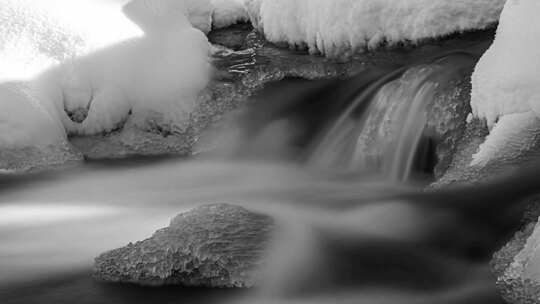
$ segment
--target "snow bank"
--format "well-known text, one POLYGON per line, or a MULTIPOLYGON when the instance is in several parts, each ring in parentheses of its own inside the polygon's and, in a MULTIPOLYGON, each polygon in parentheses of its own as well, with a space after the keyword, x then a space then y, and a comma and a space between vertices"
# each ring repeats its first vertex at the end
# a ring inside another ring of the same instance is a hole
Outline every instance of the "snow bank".
POLYGON ((482 164, 511 150, 515 153, 533 146, 536 142, 540 132, 540 72, 540 21, 536 16, 540 9, 540 2, 536 0, 508 0, 504 8, 495 40, 492 46, 484 55, 478 63, 472 78, 472 95, 471 104, 474 116, 486 120, 490 130, 490 134, 474 158, 473 164, 482 164))
POLYGON ((30 143, 39 146, 43 146, 61 143, 65 137, 65 133, 61 123, 54 114, 54 109, 48 108, 52 103, 48 100, 45 103, 42 96, 37 96, 36 91, 30 84, 22 82, 7 82, 0 84, 0 148, 8 147, 13 148, 23 147, 30 143))
POLYGON ((173 131, 177 128, 184 128, 195 105, 199 93, 207 84, 210 65, 208 60, 209 44, 204 34, 192 27, 186 16, 197 8, 187 6, 191 0, 133 0, 122 9, 119 4, 96 0, 51 0, 45 1, 23 0, 0 0, 0 94, 0 150, 52 144, 66 141, 67 135, 74 134, 92 135, 110 131, 129 120, 142 129, 157 126, 161 129, 173 131), (75 122, 67 114, 82 113, 75 122))
POLYGON ((339 56, 365 48, 373 49, 385 43, 391 45, 403 42, 416 42, 423 39, 438 37, 461 31, 486 28, 497 21, 505 0, 401 0, 331 0, 245 0, 253 25, 264 33, 267 39, 273 42, 285 42, 297 46, 307 46, 312 53, 318 52, 331 56, 339 56))
POLYGON ((473 75, 472 81, 473 87, 471 103, 474 115, 487 120, 489 126, 493 127, 501 115, 533 111, 540 116, 540 20, 536 17, 540 10, 540 1, 534 0, 508 0, 503 12, 495 41, 491 47, 480 60, 473 75))

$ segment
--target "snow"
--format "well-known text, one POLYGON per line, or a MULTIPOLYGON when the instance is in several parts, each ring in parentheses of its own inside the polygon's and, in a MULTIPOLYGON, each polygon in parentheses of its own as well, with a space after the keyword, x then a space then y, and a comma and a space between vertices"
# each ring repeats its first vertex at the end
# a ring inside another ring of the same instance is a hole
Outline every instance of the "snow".
POLYGON ((497 124, 493 128, 483 144, 481 144, 477 153, 473 155, 471 165, 482 167, 497 159, 499 162, 519 160, 522 156, 534 149, 540 136, 540 120, 533 112, 529 112, 510 114, 502 116, 497 124))
MULTIPOLYGON (((184 2, 186 10, 185 14, 192 25, 194 27, 200 30, 206 34, 212 29, 212 7, 211 0, 181 0, 180 2, 184 2)), ((155 0, 146 0, 150 2, 155 0)))
POLYGON ((235 24, 250 21, 249 16, 243 0, 212 0, 213 13, 212 17, 213 23, 214 28, 223 28, 235 24))
POLYGON ((210 32, 211 28, 222 28, 242 22, 247 22, 250 20, 243 0, 184 0, 187 8, 187 16, 194 27, 206 33, 210 32))
POLYGON ((143 129, 148 123, 159 124, 164 130, 184 127, 195 105, 199 93, 207 84, 210 66, 208 57, 209 45, 206 36, 200 31, 192 27, 186 15, 197 11, 195 7, 185 8, 190 1, 194 3, 201 0, 134 0, 122 8, 119 3, 95 0, 51 0, 45 1, 23 0, 0 0, 0 109, 0 150, 65 143, 67 135, 77 134, 92 135, 110 131, 128 119, 143 129), (89 114, 82 123, 71 121, 66 112, 74 112, 86 108, 89 114))
POLYGON ((48 111, 52 110, 45 108, 43 103, 35 96, 34 91, 30 85, 22 82, 0 83, 0 103, 1 107, 0 116, 0 147, 3 148, 7 147, 12 148, 23 147, 29 143, 38 146, 43 146, 60 143, 65 137, 64 130, 61 123, 48 111))
POLYGON ((501 18, 495 41, 478 63, 472 78, 472 93, 471 104, 474 116, 486 120, 490 130, 490 134, 475 156, 473 164, 481 164, 509 149, 514 151, 523 150, 534 144, 538 137, 540 122, 540 45, 538 41, 540 34, 540 20, 535 16, 540 9, 540 3, 536 0, 509 0, 504 8, 501 18))
POLYGON ((508 0, 502 15, 496 38, 493 44, 480 60, 474 72, 472 81, 473 87, 471 105, 475 116, 486 119, 491 129, 502 115, 532 111, 540 115, 540 55, 538 37, 540 37, 540 20, 535 16, 540 9, 540 2, 535 0, 508 0))
POLYGON ((268 40, 275 42, 286 42, 294 46, 307 47, 313 53, 322 53, 332 57, 344 55, 367 48, 373 49, 384 44, 393 45, 404 42, 417 42, 427 38, 433 38, 469 30, 486 28, 497 22, 505 0, 406 0, 401 1, 391 0, 296 0, 246 0, 246 6, 254 26, 263 32, 268 40))

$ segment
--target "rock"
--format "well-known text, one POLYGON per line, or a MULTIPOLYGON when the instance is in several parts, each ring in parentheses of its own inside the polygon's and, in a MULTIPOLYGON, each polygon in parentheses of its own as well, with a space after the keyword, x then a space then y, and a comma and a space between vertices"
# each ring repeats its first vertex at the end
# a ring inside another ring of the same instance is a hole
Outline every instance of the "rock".
POLYGON ((67 142, 64 142, 58 145, 53 145, 33 147, 27 147, 8 149, 0 149, 0 174, 4 173, 15 174, 22 174, 47 170, 63 168, 79 164, 83 159, 83 155, 67 142))
POLYGON ((532 304, 539 303, 540 299, 540 281, 534 281, 525 277, 525 273, 527 266, 528 259, 531 258, 531 252, 527 252, 527 244, 533 234, 537 224, 531 223, 525 226, 521 231, 517 232, 513 239, 508 243, 499 251, 495 254, 491 264, 493 272, 497 278, 497 286, 505 301, 512 304, 532 304))
POLYGON ((211 31, 208 35, 209 40, 211 43, 224 46, 235 51, 238 51, 246 48, 248 46, 246 44, 247 36, 253 29, 252 25, 248 23, 243 23, 239 24, 235 24, 223 29, 218 29, 211 31))
POLYGON ((475 119, 466 124, 465 129, 461 136, 455 144, 454 149, 455 153, 454 153, 446 171, 432 186, 434 188, 457 185, 458 184, 475 184, 486 180, 485 177, 490 175, 482 174, 482 171, 489 171, 488 168, 480 168, 470 166, 473 156, 477 151, 479 147, 485 140, 489 133, 486 123, 478 119, 475 119))
POLYGON ((265 250, 269 242, 274 221, 267 216, 251 212, 243 208, 224 204, 199 207, 178 216, 172 220, 170 226, 158 231, 151 238, 100 255, 95 261, 94 276, 97 280, 109 282, 123 282, 154 286, 169 285, 195 286, 224 288, 229 287, 253 287, 257 280, 257 272, 263 262, 265 250))
POLYGON ((181 127, 171 129, 160 123, 159 117, 145 123, 143 128, 129 120, 119 128, 110 133, 92 136, 74 136, 70 138, 70 142, 89 159, 115 159, 141 155, 145 156, 174 155, 186 156, 191 155, 193 147, 203 130, 216 121, 220 120, 222 115, 235 109, 248 100, 249 92, 237 84, 217 81, 209 85, 206 91, 200 96, 198 105, 186 123, 181 127))
MULTIPOLYGON (((494 134, 494 129, 489 133, 485 120, 474 118, 467 125, 464 135, 457 145, 456 153, 448 170, 433 186, 438 187, 460 184, 474 184, 485 183, 497 178, 513 170, 519 169, 520 165, 525 164, 536 159, 540 150, 540 120, 536 119, 530 121, 522 120, 523 125, 512 131, 503 131, 497 130, 498 134, 494 134), (483 157, 482 161, 477 160, 483 157)), ((512 129, 512 125, 507 129, 512 129)))
POLYGON ((442 177, 449 168, 458 150, 458 144, 465 134, 467 117, 470 112, 470 81, 469 77, 466 77, 448 82, 440 92, 427 107, 428 116, 425 134, 435 141, 436 148, 435 151, 437 161, 433 170, 434 177, 437 179, 442 177))

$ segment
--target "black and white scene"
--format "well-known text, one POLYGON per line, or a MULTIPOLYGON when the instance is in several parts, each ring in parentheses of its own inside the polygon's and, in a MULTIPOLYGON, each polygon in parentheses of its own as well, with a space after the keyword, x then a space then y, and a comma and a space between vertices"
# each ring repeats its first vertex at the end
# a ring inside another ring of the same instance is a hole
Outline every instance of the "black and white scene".
POLYGON ((540 304, 540 0, 0 0, 0 304, 540 304))

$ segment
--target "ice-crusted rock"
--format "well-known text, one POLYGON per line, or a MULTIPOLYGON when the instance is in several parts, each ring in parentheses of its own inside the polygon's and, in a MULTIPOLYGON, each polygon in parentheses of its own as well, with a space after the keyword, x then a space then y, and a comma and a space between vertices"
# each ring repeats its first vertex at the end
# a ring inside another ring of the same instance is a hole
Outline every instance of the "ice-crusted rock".
POLYGON ((110 282, 125 282, 146 285, 172 285, 218 287, 253 287, 256 283, 258 270, 263 262, 265 250, 270 240, 274 222, 270 217, 249 211, 240 207, 224 204, 200 206, 178 216, 172 220, 169 227, 159 230, 150 238, 103 254, 95 259, 94 277, 99 280, 110 282))
POLYGON ((299 0, 295 1, 285 0, 246 0, 246 7, 252 22, 256 28, 263 32, 268 40, 276 43, 284 42, 290 45, 309 49, 312 53, 320 53, 333 57, 345 56, 363 49, 374 49, 384 45, 392 46, 402 43, 416 43, 425 39, 436 38, 454 33, 487 28, 497 22, 505 0, 448 1, 442 0, 411 0, 398 2, 390 0, 366 0, 362 1, 348 0, 299 0))
POLYGON ((466 119, 470 108, 468 103, 470 91, 470 86, 468 77, 464 77, 460 79, 455 79, 447 83, 446 87, 437 94, 427 109, 427 121, 425 133, 435 141, 437 162, 433 170, 435 178, 440 178, 446 173, 458 150, 458 144, 465 133, 466 129, 466 119))
POLYGON ((57 145, 25 147, 0 150, 0 173, 28 173, 34 171, 39 171, 54 168, 59 168, 77 164, 83 160, 82 154, 76 150, 73 146, 66 142, 57 145))
POLYGON ((540 302, 540 284, 539 265, 538 261, 539 257, 538 246, 540 242, 538 223, 533 222, 528 224, 520 231, 515 234, 514 238, 495 254, 491 264, 494 275, 497 277, 497 286, 502 296, 508 303, 515 304, 535 304, 540 302))

